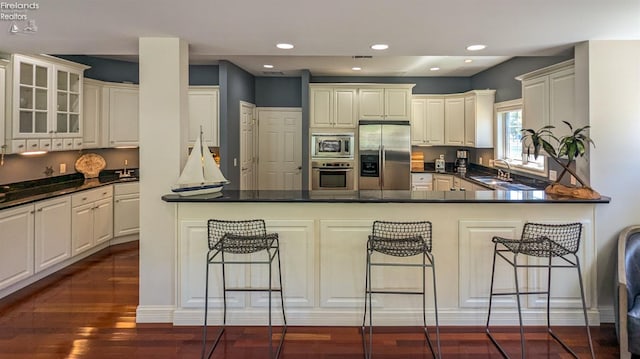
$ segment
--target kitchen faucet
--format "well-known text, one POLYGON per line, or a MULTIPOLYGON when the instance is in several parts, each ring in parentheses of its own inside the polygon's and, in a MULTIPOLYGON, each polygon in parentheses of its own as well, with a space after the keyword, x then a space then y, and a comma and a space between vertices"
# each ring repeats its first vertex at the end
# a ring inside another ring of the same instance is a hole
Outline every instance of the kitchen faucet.
POLYGON ((497 177, 502 180, 508 181, 512 181, 511 174, 511 168, 510 163, 503 159, 495 159, 494 162, 500 162, 505 164, 507 168, 506 172, 501 169, 498 169, 497 177))
POLYGON ((125 159, 124 162, 124 167, 122 171, 115 171, 115 173, 119 174, 119 178, 125 178, 132 177, 131 172, 128 168, 127 170, 128 160, 125 159))

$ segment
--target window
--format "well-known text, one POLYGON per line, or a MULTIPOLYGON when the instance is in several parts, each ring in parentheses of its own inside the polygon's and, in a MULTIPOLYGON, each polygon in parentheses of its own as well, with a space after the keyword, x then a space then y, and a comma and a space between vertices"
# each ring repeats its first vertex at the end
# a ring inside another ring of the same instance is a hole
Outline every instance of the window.
POLYGON ((546 158, 541 154, 536 160, 533 155, 527 156, 523 151, 521 138, 522 138, 522 100, 514 100, 496 104, 495 108, 497 116, 497 122, 498 134, 495 158, 506 160, 514 169, 540 175, 544 175, 546 168, 546 158))

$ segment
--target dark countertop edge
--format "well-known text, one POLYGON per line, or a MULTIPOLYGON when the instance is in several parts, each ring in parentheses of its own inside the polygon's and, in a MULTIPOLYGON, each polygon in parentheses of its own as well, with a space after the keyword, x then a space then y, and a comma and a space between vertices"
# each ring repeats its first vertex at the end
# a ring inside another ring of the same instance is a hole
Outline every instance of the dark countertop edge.
MULTIPOLYGON (((415 198, 312 198, 302 195, 298 197, 274 197, 267 195, 263 198, 240 198, 241 191, 229 191, 227 195, 220 197, 195 196, 183 197, 173 194, 168 194, 161 197, 163 201, 171 203, 448 203, 471 204, 477 203, 508 204, 526 203, 529 204, 548 204, 552 203, 573 204, 603 204, 610 203, 610 198, 604 196, 600 199, 595 200, 587 199, 570 198, 566 197, 562 198, 554 198, 545 195, 545 199, 509 199, 501 198, 489 199, 461 198, 439 199, 433 198, 429 199, 415 198)), ((462 193, 460 192, 444 192, 447 193, 462 193)), ((247 191, 248 194, 254 191, 247 191)))
POLYGON ((66 182, 69 186, 68 188, 57 190, 50 192, 38 194, 4 202, 0 202, 0 210, 2 210, 20 206, 36 202, 62 196, 97 188, 109 185, 121 183, 138 182, 140 179, 133 179, 122 180, 118 178, 108 178, 101 178, 77 180, 66 182))

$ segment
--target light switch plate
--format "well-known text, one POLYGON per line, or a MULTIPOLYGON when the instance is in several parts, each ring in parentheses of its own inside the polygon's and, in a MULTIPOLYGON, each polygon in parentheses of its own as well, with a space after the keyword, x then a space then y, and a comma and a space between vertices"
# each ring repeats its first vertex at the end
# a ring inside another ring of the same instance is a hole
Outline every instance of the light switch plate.
POLYGON ((557 172, 554 170, 549 170, 549 180, 553 181, 557 180, 557 172))

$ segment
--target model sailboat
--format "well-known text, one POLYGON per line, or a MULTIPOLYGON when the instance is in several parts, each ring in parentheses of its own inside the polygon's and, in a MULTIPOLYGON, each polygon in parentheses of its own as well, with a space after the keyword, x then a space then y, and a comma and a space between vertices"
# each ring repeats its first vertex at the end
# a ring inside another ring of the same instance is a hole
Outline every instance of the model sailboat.
POLYGON ((171 190, 181 196, 187 196, 205 194, 220 192, 225 184, 230 182, 225 178, 216 164, 212 155, 207 146, 203 145, 202 138, 203 134, 201 129, 200 135, 197 139, 178 180, 171 190))

